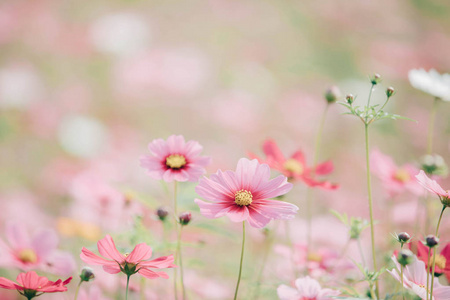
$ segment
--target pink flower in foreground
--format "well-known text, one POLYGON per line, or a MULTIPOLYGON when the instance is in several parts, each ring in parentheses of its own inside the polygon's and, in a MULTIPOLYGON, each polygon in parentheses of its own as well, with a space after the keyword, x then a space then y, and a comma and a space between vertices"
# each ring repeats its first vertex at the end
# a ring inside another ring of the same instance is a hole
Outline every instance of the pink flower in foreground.
POLYGON ((15 223, 7 223, 6 228, 6 232, 7 244, 0 239, 0 250, 2 254, 0 258, 0 265, 10 267, 14 267, 26 271, 36 269, 61 275, 69 275, 75 270, 75 261, 70 253, 61 251, 57 249, 58 243, 58 236, 53 230, 47 229, 41 230, 30 236, 26 228, 23 224, 15 223))
POLYGON ((82 249, 80 257, 86 264, 102 265, 104 270, 108 273, 113 274, 119 273, 121 271, 129 276, 138 273, 147 278, 152 279, 160 277, 168 279, 168 275, 164 272, 157 272, 149 269, 153 268, 159 269, 164 268, 171 268, 176 267, 173 263, 174 260, 173 255, 161 257, 150 261, 148 261, 152 254, 152 248, 144 243, 141 243, 136 246, 131 253, 121 254, 117 249, 110 235, 106 235, 106 237, 98 241, 97 245, 100 254, 108 259, 103 258, 98 256, 84 247, 82 249))
POLYGON ((292 188, 292 184, 288 183, 286 177, 281 175, 270 181, 270 169, 268 165, 259 163, 256 159, 251 161, 245 158, 241 158, 238 162, 236 171, 224 171, 218 170, 216 174, 211 175, 210 179, 205 177, 201 179, 199 184, 196 188, 196 192, 203 198, 214 203, 205 202, 199 199, 195 199, 195 203, 199 205, 202 215, 208 218, 216 218, 227 215, 230 220, 234 222, 242 222, 247 220, 252 227, 263 228, 271 219, 292 219, 299 208, 292 204, 276 200, 267 200, 287 193, 292 188))
POLYGON ((450 190, 445 191, 436 181, 429 178, 427 176, 423 170, 421 170, 418 175, 416 175, 417 180, 419 183, 421 185, 427 190, 437 195, 440 199, 443 205, 448 206, 450 206, 450 190))
POLYGON ((186 181, 197 182, 200 176, 205 173, 205 168, 210 162, 210 158, 199 155, 203 148, 197 141, 189 141, 186 143, 183 136, 171 135, 166 141, 159 139, 154 140, 148 145, 151 155, 141 157, 140 162, 142 167, 148 170, 148 174, 154 179, 163 180, 167 182, 178 181, 182 182, 186 181))
POLYGON ((249 157, 258 159, 262 163, 266 163, 272 168, 279 171, 290 179, 293 180, 300 180, 311 187, 320 187, 326 189, 337 189, 339 186, 326 181, 319 181, 315 179, 315 175, 326 175, 332 172, 334 167, 331 161, 324 162, 312 168, 307 168, 304 154, 300 151, 296 151, 290 158, 286 159, 283 154, 274 141, 269 139, 264 142, 263 147, 263 151, 266 156, 266 160, 262 160, 250 152, 249 157))
POLYGON ((315 280, 308 276, 303 278, 299 278, 295 281, 296 289, 285 285, 280 285, 277 289, 278 296, 280 300, 297 300, 301 299, 314 300, 321 300, 330 299, 329 295, 330 296, 336 296, 340 294, 340 292, 335 290, 327 289, 322 289, 319 283, 315 280))
POLYGON ((6 278, 0 277, 0 288, 16 290, 22 295, 29 299, 39 296, 44 293, 48 293, 63 292, 67 291, 66 285, 71 282, 72 277, 68 278, 64 282, 60 279, 55 282, 49 280, 45 277, 41 277, 37 275, 34 271, 31 271, 26 273, 22 273, 17 276, 16 283, 6 278))
POLYGON ((377 150, 373 150, 370 157, 373 172, 374 172, 382 182, 383 186, 388 193, 389 197, 393 197, 405 191, 406 190, 416 195, 421 195, 422 191, 414 179, 414 175, 418 172, 417 168, 410 164, 406 164, 400 167, 396 165, 392 158, 384 154, 377 150))
MULTIPOLYGON (((404 267, 403 274, 403 283, 404 287, 410 290, 423 299, 426 299, 427 291, 427 273, 424 262, 419 260, 414 255, 413 262, 408 265, 404 267)), ((450 287, 441 285, 438 280, 434 280, 433 295, 432 300, 445 300, 450 299, 450 287)), ((391 271, 387 270, 395 279, 401 282, 400 271, 401 267, 397 260, 395 256, 391 257, 397 267, 391 271)), ((429 285, 431 288, 431 275, 430 277, 429 285)))

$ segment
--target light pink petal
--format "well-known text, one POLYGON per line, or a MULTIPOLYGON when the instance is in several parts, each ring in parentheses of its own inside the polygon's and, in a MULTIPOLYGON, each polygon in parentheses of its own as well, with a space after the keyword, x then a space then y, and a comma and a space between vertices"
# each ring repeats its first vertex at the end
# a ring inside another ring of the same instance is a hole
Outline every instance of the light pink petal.
POLYGON ((200 208, 200 213, 207 218, 218 218, 224 216, 227 212, 230 205, 229 203, 222 203, 224 202, 216 203, 211 203, 205 202, 199 199, 195 199, 194 201, 200 208))
POLYGON ((295 205, 287 202, 276 200, 258 200, 256 204, 251 203, 251 207, 257 209, 259 213, 269 218, 274 219, 283 219, 285 220, 294 218, 299 208, 295 205))
MULTIPOLYGON (((234 201, 234 191, 229 190, 224 184, 227 183, 218 182, 212 179, 219 180, 218 177, 212 176, 211 179, 204 177, 200 180, 199 184, 196 186, 195 191, 203 198, 210 201, 215 202, 234 201)), ((228 171, 224 173, 231 172, 232 171, 228 171)), ((231 176, 230 174, 226 176, 231 176)))
POLYGON ((281 151, 278 147, 274 140, 269 139, 265 141, 263 145, 263 152, 267 155, 265 156, 270 157, 274 160, 281 164, 283 164, 285 160, 284 156, 281 151))
POLYGON ((46 261, 45 261, 50 273, 59 274, 57 275, 67 276, 72 275, 76 268, 76 263, 73 257, 69 252, 65 252, 57 250, 48 255, 46 261))
POLYGON ((166 182, 172 182, 175 178, 175 176, 176 172, 175 172, 171 169, 167 169, 163 174, 162 179, 166 182))
POLYGON ((11 222, 6 224, 6 236, 12 248, 17 249, 25 248, 30 247, 30 238, 24 225, 19 223, 11 222))
POLYGON ((166 273, 161 271, 157 272, 144 268, 143 268, 138 271, 139 275, 140 274, 147 278, 152 279, 159 278, 159 277, 163 278, 168 279, 169 277, 166 273))
POLYGON ((169 154, 168 148, 165 141, 162 139, 154 139, 148 146, 148 148, 152 155, 153 155, 159 158, 163 158, 169 154))
POLYGON ((185 140, 183 136, 179 135, 180 136, 172 135, 168 137, 167 142, 166 142, 169 153, 174 154, 182 154, 183 151, 184 153, 185 140))
POLYGON ((293 159, 297 160, 302 166, 306 166, 306 161, 304 155, 302 151, 297 151, 290 157, 293 159))
POLYGON ((203 147, 196 141, 191 140, 187 142, 183 150, 183 153, 186 157, 191 158, 199 155, 203 149, 203 147))
POLYGON ((371 168, 374 174, 375 174, 380 178, 390 178, 392 173, 393 173, 397 170, 397 166, 394 162, 392 158, 386 155, 385 155, 378 150, 373 150, 370 155, 370 158, 371 168))
POLYGON ((122 271, 117 263, 113 263, 115 264, 103 265, 103 270, 108 273, 111 274, 116 274, 122 271))
POLYGON ((317 165, 315 169, 315 174, 320 175, 325 175, 329 174, 334 171, 334 166, 332 162, 333 161, 327 161, 323 163, 317 165))
POLYGON ((227 171, 223 172, 219 169, 216 174, 212 174, 210 178, 215 182, 220 183, 220 184, 223 188, 220 189, 221 192, 226 194, 233 198, 235 192, 241 189, 239 184, 235 175, 232 171, 227 171))
POLYGON ((249 211, 249 216, 247 219, 248 222, 250 226, 257 228, 261 228, 265 226, 270 222, 271 218, 269 218, 263 215, 256 209, 251 206, 248 207, 249 211))
POLYGON ((309 298, 316 298, 319 294, 321 287, 319 283, 315 280, 309 277, 309 276, 305 276, 307 277, 296 279, 295 284, 298 290, 302 297, 309 298))
MULTIPOLYGON (((443 286, 438 288, 435 286, 433 291, 433 295, 435 299, 436 300, 443 300, 450 299, 450 286, 443 286)), ((437 281, 435 278, 435 282, 437 281)))
POLYGON ((119 263, 125 262, 124 261, 124 257, 117 249, 113 240, 110 235, 106 235, 103 239, 99 240, 97 244, 99 252, 103 257, 109 258, 119 263))
POLYGON ((418 175, 415 176, 418 182, 427 190, 440 196, 448 196, 448 194, 436 181, 429 178, 428 178, 423 170, 421 170, 418 175))
POLYGON ((302 296, 297 290, 291 287, 284 285, 280 285, 277 289, 277 293, 280 300, 292 300, 301 299, 300 297, 302 296))
POLYGON ((152 248, 144 243, 141 243, 137 245, 136 246, 131 253, 127 256, 125 260, 128 262, 137 264, 139 262, 150 258, 152 254, 152 248))
POLYGON ((270 180, 270 167, 266 164, 259 164, 259 165, 255 174, 251 177, 250 190, 251 191, 257 191, 261 189, 261 187, 265 186, 270 180))
POLYGON ((144 156, 141 156, 140 159, 140 166, 148 170, 149 171, 158 171, 160 172, 166 170, 165 164, 158 158, 151 156, 146 156, 148 155, 144 156))
POLYGON ((36 252, 37 256, 42 258, 44 259, 57 248, 58 242, 58 236, 55 231, 51 230, 44 230, 34 236, 32 241, 31 243, 32 249, 36 252))
POLYGON ((98 256, 89 250, 84 247, 83 247, 81 251, 80 257, 82 261, 88 264, 101 265, 111 264, 113 262, 112 261, 104 259, 104 258, 98 256))
POLYGON ((30 271, 26 273, 20 273, 17 277, 17 279, 16 279, 19 284, 25 288, 30 289, 35 289, 41 285, 45 285, 46 284, 48 280, 44 277, 39 277, 34 271, 30 271))
POLYGON ((241 222, 245 221, 248 217, 249 215, 249 211, 247 207, 245 206, 231 205, 228 209, 227 213, 226 214, 229 219, 233 222, 241 222))
POLYGON ((200 156, 202 157, 197 157, 189 161, 189 166, 192 167, 193 165, 198 166, 202 168, 203 168, 210 164, 212 159, 210 157, 200 156))
POLYGON ((287 182, 287 178, 285 176, 281 175, 263 184, 259 187, 257 191, 253 191, 252 190, 254 199, 267 199, 276 197, 285 194, 291 190, 293 186, 292 184, 287 182))
POLYGON ((177 266, 173 264, 174 258, 173 254, 168 256, 164 256, 150 261, 141 261, 143 262, 139 263, 139 267, 154 268, 172 268, 177 267, 177 266))
POLYGON ((16 283, 15 283, 12 281, 3 277, 0 277, 0 288, 8 289, 12 289, 15 290, 16 288, 16 283))
MULTIPOLYGON (((236 178, 239 185, 242 189, 247 190, 251 190, 251 188, 252 180, 255 174, 260 170, 260 166, 262 166, 256 159, 251 161, 246 158, 241 158, 238 162, 235 174, 236 174, 236 178)), ((261 171, 264 172, 264 170, 261 171)))

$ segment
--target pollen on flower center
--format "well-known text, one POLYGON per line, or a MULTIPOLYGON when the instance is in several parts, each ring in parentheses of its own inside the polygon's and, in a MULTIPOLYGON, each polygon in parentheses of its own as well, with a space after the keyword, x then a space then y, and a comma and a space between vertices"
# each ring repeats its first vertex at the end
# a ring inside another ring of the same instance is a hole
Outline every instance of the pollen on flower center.
POLYGON ((396 180, 402 183, 403 183, 407 182, 411 180, 411 176, 410 176, 409 172, 403 169, 398 169, 400 170, 397 170, 393 177, 396 180))
POLYGON ((320 254, 316 253, 310 253, 307 255, 307 259, 308 261, 321 262, 322 260, 322 256, 320 254))
POLYGON ((166 166, 167 166, 172 169, 180 169, 186 165, 186 160, 184 156, 182 155, 176 154, 172 154, 166 158, 166 166))
MULTIPOLYGON (((437 267, 441 269, 445 269, 446 263, 446 259, 443 255, 439 254, 436 254, 435 261, 436 268, 437 267)), ((433 262, 433 258, 431 257, 430 256, 429 265, 430 266, 431 266, 433 262)))
POLYGON ((30 249, 25 249, 19 252, 18 258, 23 262, 26 263, 33 263, 37 262, 37 256, 34 250, 30 249))
POLYGON ((244 190, 243 189, 238 191, 235 194, 235 203, 240 206, 246 206, 251 204, 253 199, 252 193, 250 191, 244 190))
POLYGON ((294 159, 291 158, 286 161, 283 166, 286 170, 296 174, 302 174, 304 170, 304 168, 302 164, 298 161, 294 159))

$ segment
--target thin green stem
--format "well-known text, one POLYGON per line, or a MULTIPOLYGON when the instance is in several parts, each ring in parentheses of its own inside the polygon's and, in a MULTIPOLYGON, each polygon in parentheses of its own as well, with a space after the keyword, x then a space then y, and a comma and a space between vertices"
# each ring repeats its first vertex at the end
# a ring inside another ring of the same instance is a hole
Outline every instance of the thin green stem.
MULTIPOLYGON (((438 246, 433 247, 435 248, 433 254, 432 270, 431 285, 430 297, 432 298, 433 292, 434 279, 435 271, 435 261, 437 249, 438 246)), ((437 225, 436 230, 436 237, 438 237, 438 232, 443 214, 443 213, 447 206, 443 205, 437 225)))
MULTIPOLYGON (((370 161, 369 156, 369 139, 368 124, 365 124, 365 139, 366 161, 367 183, 368 194, 369 208, 370 217, 371 239, 372 253, 373 265, 375 272, 377 269, 377 265, 375 247, 375 234, 374 229, 373 206, 372 200, 371 181, 370 161)), ((379 290, 378 279, 376 282, 376 296, 379 300, 379 290)), ((370 97, 369 100, 370 103, 370 97)), ((372 87, 373 89, 373 84, 372 87)))
POLYGON ((439 98, 436 97, 434 100, 430 115, 429 124, 427 148, 427 154, 432 154, 433 140, 433 136, 435 119, 437 108, 437 106, 439 98))
MULTIPOLYGON (((177 181, 174 181, 174 219, 175 223, 174 227, 177 234, 177 246, 174 259, 175 265, 178 261, 179 253, 178 243, 179 245, 179 233, 178 235, 179 229, 178 217, 177 200, 177 181)), ((178 282, 177 276, 178 272, 177 269, 174 269, 174 275, 173 279, 174 285, 174 295, 176 300, 178 299, 178 293, 177 280, 178 282)))
POLYGON ((403 300, 405 299, 404 292, 404 285, 403 276, 403 272, 404 268, 402 264, 401 267, 401 279, 402 293, 401 291, 403 300))
POLYGON ((186 299, 186 295, 184 283, 183 274, 184 274, 183 269, 182 257, 181 246, 181 240, 182 226, 181 226, 178 231, 177 248, 178 255, 179 259, 180 275, 181 285, 182 290, 183 300, 186 299))
POLYGON ((128 298, 129 283, 130 275, 127 275, 127 279, 126 292, 126 298, 125 299, 127 300, 128 298))
POLYGON ((430 289, 429 286, 429 266, 430 256, 432 249, 430 246, 429 249, 427 257, 427 271, 426 269, 427 273, 427 283, 426 296, 426 300, 428 300, 430 295, 429 294, 430 289))
MULTIPOLYGON (((368 98, 368 104, 367 102, 366 113, 370 107, 370 103, 373 89, 374 89, 375 84, 372 84, 370 90, 368 98)), ((364 121, 367 121, 367 117, 366 120, 364 121)))
POLYGON ((81 279, 79 283, 77 286, 77 288, 75 294, 74 300, 77 300, 80 287, 83 281, 81 279))
POLYGON ((245 221, 243 221, 243 226, 242 243, 242 247, 241 251, 240 264, 238 278, 237 282, 234 296, 234 300, 238 299, 237 298, 240 281, 241 280, 242 268, 244 254, 245 238, 245 221))

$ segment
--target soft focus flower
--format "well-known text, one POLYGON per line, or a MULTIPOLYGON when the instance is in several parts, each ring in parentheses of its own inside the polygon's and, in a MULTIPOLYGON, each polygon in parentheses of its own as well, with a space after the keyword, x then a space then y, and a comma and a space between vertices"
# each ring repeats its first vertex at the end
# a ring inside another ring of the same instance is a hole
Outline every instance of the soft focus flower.
POLYGON ((450 192, 449 190, 445 191, 436 181, 429 178, 427 176, 423 170, 421 170, 418 175, 416 175, 417 180, 419 183, 421 185, 427 190, 437 195, 440 199, 443 205, 448 206, 450 205, 450 192))
POLYGON ((210 162, 210 158, 201 156, 199 155, 203 148, 197 141, 188 141, 186 144, 184 137, 182 136, 171 135, 166 141, 159 139, 153 140, 148 146, 148 147, 152 155, 140 157, 141 166, 148 170, 148 174, 154 179, 160 180, 162 179, 167 182, 178 181, 182 182, 185 181, 196 182, 201 175, 205 173, 205 168, 210 162))
POLYGON ((370 159, 373 171, 382 182, 383 187, 388 193, 389 197, 393 197, 405 191, 408 191, 416 195, 422 195, 422 189, 417 184, 413 177, 417 174, 418 170, 417 168, 410 164, 406 164, 400 167, 396 165, 392 158, 384 154, 377 150, 373 150, 370 156, 370 159))
MULTIPOLYGON (((404 287, 410 290, 423 299, 426 299, 427 289, 427 273, 424 262, 418 260, 416 256, 414 256, 411 263, 404 267, 403 272, 403 283, 404 287)), ((438 280, 434 280, 433 295, 433 300, 445 300, 450 299, 450 287, 441 285, 438 280)), ((395 256, 393 256, 392 259, 396 265, 396 269, 392 269, 391 271, 387 270, 395 279, 401 282, 400 272, 401 266, 397 260, 395 256)), ((431 287, 431 275, 430 280, 428 286, 431 287)))
POLYGON ((322 289, 320 285, 317 281, 313 279, 308 276, 296 279, 295 283, 296 289, 285 285, 280 285, 277 289, 278 296, 280 300, 297 300, 301 299, 314 300, 321 300, 330 299, 330 296, 336 296, 340 294, 340 292, 335 290, 327 289, 329 288, 322 289))
POLYGON ((423 69, 414 69, 409 71, 408 76, 410 82, 413 87, 429 94, 436 97, 446 101, 450 101, 450 74, 439 74, 436 70, 432 69, 427 72, 423 69))
POLYGON ((1 265, 9 267, 14 267, 26 271, 36 269, 61 275, 69 275, 75 270, 75 262, 71 254, 61 251, 57 249, 58 243, 58 235, 52 230, 47 229, 37 232, 31 236, 23 225, 16 223, 8 223, 6 226, 6 234, 7 244, 0 240, 0 249, 2 253, 0 260, 1 265))
POLYGON ((108 259, 103 258, 98 256, 83 246, 80 257, 86 264, 102 265, 105 272, 112 274, 118 273, 121 271, 129 276, 133 274, 138 273, 147 278, 152 279, 160 277, 165 278, 169 278, 165 272, 157 272, 150 269, 150 268, 154 268, 158 269, 163 268, 171 268, 176 267, 173 263, 174 260, 173 255, 161 257, 150 261, 148 261, 152 254, 152 248, 144 243, 141 243, 136 246, 131 253, 121 254, 117 249, 110 235, 106 235, 106 237, 98 241, 97 245, 100 254, 108 259))
MULTIPOLYGON (((435 274, 445 274, 446 278, 450 281, 450 242, 440 251, 440 254, 436 254, 435 261, 435 274)), ((417 241, 410 244, 409 247, 412 251, 413 249, 416 254, 418 259, 424 262, 430 273, 431 273, 432 259, 434 249, 430 254, 430 262, 428 259, 429 248, 419 241, 418 243, 417 241)))
POLYGON ((219 170, 209 178, 203 177, 195 190, 200 196, 213 203, 205 202, 199 199, 195 199, 195 203, 199 205, 202 215, 208 218, 216 218, 227 215, 230 220, 234 222, 241 222, 247 220, 252 227, 263 228, 271 219, 292 219, 299 208, 292 204, 276 200, 267 200, 287 193, 292 188, 292 184, 288 183, 286 177, 281 175, 270 181, 270 169, 268 165, 259 163, 256 159, 251 161, 245 158, 241 158, 238 162, 236 171, 227 171, 223 172, 219 170))
POLYGON ((22 295, 30 299, 39 296, 43 293, 65 292, 67 289, 66 285, 71 281, 72 277, 70 277, 63 282, 61 279, 57 280, 56 282, 50 281, 45 277, 41 277, 37 275, 34 271, 31 271, 26 273, 22 273, 18 275, 16 280, 18 284, 6 278, 0 277, 0 287, 5 289, 9 289, 16 290, 22 295))
POLYGON ((326 181, 319 181, 315 179, 315 175, 327 175, 333 171, 333 163, 329 161, 322 163, 312 168, 308 168, 303 154, 301 151, 297 151, 288 159, 286 159, 274 141, 269 139, 263 143, 263 151, 266 156, 266 160, 262 160, 250 152, 249 157, 258 159, 262 163, 266 163, 272 168, 281 172, 290 179, 298 180, 302 181, 312 188, 317 186, 326 189, 335 189, 339 186, 326 181))

